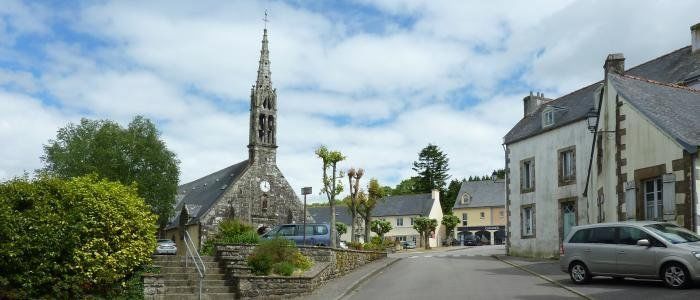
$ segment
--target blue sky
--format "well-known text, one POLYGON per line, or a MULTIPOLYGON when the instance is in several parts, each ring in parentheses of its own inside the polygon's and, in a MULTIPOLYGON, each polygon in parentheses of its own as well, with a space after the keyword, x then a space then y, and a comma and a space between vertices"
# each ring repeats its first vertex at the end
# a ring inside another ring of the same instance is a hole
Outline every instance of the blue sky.
POLYGON ((273 84, 278 90, 279 105, 278 164, 295 189, 309 184, 318 190, 320 163, 313 155, 313 149, 322 144, 343 151, 349 158, 341 167, 364 167, 367 175, 391 185, 414 174, 410 167, 421 148, 432 142, 448 153, 453 178, 484 174, 503 166, 502 137, 522 116, 522 98, 533 90, 555 98, 601 78, 603 60, 608 53, 624 52, 629 67, 690 44, 690 25, 700 22, 698 1, 612 1, 430 1, 426 0, 276 1, 91 1, 84 2, 4 0, 0 8, 0 141, 0 180, 39 168, 42 145, 55 136, 57 129, 81 118, 109 118, 125 124, 138 113, 156 121, 167 144, 180 158, 183 183, 247 158, 248 95, 255 78, 265 8, 270 11, 270 44, 273 84))

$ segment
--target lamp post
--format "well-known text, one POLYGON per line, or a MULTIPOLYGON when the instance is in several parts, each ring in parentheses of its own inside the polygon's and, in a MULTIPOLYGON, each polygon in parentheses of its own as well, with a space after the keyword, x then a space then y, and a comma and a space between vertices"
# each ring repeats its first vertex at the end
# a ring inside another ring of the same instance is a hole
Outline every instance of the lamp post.
POLYGON ((312 187, 302 187, 301 192, 304 197, 303 219, 303 240, 302 245, 306 245, 306 219, 306 199, 307 195, 312 193, 312 187))

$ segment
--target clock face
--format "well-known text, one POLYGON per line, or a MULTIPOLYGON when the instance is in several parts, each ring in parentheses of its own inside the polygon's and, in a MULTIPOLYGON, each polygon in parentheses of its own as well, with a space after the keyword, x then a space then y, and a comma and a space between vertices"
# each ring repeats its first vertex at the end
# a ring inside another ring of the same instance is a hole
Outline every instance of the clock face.
POLYGON ((270 183, 264 180, 260 182, 260 190, 264 192, 268 192, 270 189, 270 183))

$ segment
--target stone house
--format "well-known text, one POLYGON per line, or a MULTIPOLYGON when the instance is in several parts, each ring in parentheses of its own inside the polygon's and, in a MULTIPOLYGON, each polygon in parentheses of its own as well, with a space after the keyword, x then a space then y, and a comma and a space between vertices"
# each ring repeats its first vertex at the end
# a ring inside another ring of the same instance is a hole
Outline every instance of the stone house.
POLYGON ((454 236, 456 240, 463 241, 466 236, 475 236, 491 244, 501 244, 505 239, 505 226, 506 222, 505 211, 505 180, 485 180, 481 181, 463 181, 451 212, 461 220, 455 229, 454 236))
POLYGON ((620 54, 609 55, 606 61, 606 78, 600 98, 598 121, 592 129, 597 133, 592 157, 591 178, 588 188, 589 198, 595 199, 595 208, 589 212, 595 221, 656 220, 669 222, 699 232, 698 189, 700 181, 697 176, 699 171, 698 150, 700 145, 700 50, 696 43, 688 50, 695 59, 695 72, 673 81, 673 84, 630 75, 624 69, 624 56, 620 54))
POLYGON ((184 251, 185 247, 181 240, 185 230, 189 233, 196 245, 200 246, 212 234, 216 232, 218 223, 225 218, 237 218, 248 222, 262 229, 281 223, 290 223, 302 221, 303 215, 303 206, 296 194, 276 164, 277 136, 277 98, 276 89, 272 88, 267 32, 266 28, 263 35, 261 52, 255 85, 251 88, 248 155, 248 159, 232 165, 193 181, 179 186, 174 216, 166 228, 166 237, 177 241, 179 251, 184 251))
MULTIPOLYGON (((597 109, 607 81, 602 80, 555 99, 549 99, 538 93, 524 98, 524 117, 504 136, 506 173, 507 252, 512 255, 543 257, 557 257, 559 250, 559 245, 572 226, 591 223, 618 220, 617 198, 610 198, 607 193, 600 199, 586 194, 597 193, 598 189, 588 192, 589 172, 593 163, 594 138, 610 138, 608 133, 593 134, 589 131, 588 116, 597 116, 597 109), (612 213, 593 214, 597 206, 602 206, 604 211, 612 211, 612 213)), ((660 83, 673 83, 693 87, 700 76, 700 56, 695 51, 698 39, 697 25, 692 28, 693 44, 643 63, 624 72, 627 76, 636 76, 660 83)), ((627 139, 621 130, 618 134, 623 141, 627 139)), ((602 118, 609 118, 612 113, 608 113, 602 118)), ((618 180, 608 176, 606 180, 618 180)), ((628 159, 626 163, 633 163, 628 159)))

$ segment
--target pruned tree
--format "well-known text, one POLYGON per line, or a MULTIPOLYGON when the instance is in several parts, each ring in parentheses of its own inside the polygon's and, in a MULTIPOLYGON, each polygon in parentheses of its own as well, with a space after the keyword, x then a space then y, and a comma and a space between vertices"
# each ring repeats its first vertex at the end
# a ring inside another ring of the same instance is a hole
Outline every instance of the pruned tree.
POLYGON ((379 183, 377 179, 372 178, 369 182, 367 192, 367 196, 363 193, 358 194, 359 209, 358 212, 364 220, 364 224, 365 234, 364 238, 366 242, 370 241, 370 233, 371 215, 373 210, 377 204, 384 196, 385 191, 379 183))
POLYGON ((335 223, 336 225, 337 235, 340 236, 341 236, 346 233, 347 233, 348 227, 347 229, 347 225, 341 222, 337 222, 335 223))
POLYGON ((451 214, 445 214, 442 219, 441 224, 445 225, 446 232, 447 234, 447 239, 450 243, 453 239, 453 235, 454 235, 453 231, 456 226, 460 223, 460 219, 456 216, 450 213, 451 214))
POLYGON ((424 241, 424 249, 430 249, 429 240, 430 234, 436 230, 438 224, 436 219, 432 219, 425 217, 419 217, 414 219, 414 223, 413 228, 419 232, 422 241, 424 241))
POLYGON ((348 209, 350 213, 351 217, 351 242, 357 243, 356 228, 358 213, 359 206, 358 197, 360 190, 360 180, 364 174, 364 170, 360 168, 356 170, 354 168, 350 168, 347 173, 349 185, 349 194, 348 209))
MULTIPOLYGON (((337 166, 338 162, 345 160, 346 157, 339 151, 330 151, 326 146, 322 146, 315 150, 315 154, 322 160, 322 180, 323 186, 321 193, 326 193, 330 207, 330 224, 336 224, 336 203, 335 199, 343 190, 342 182, 340 180, 343 176, 342 172, 338 173, 337 166)), ((331 247, 337 247, 337 235, 335 226, 330 226, 331 232, 331 247)))
POLYGON ((385 220, 373 220, 371 223, 371 231, 376 233, 381 239, 383 242, 384 238, 384 235, 390 231, 391 231, 392 227, 391 223, 385 220))

